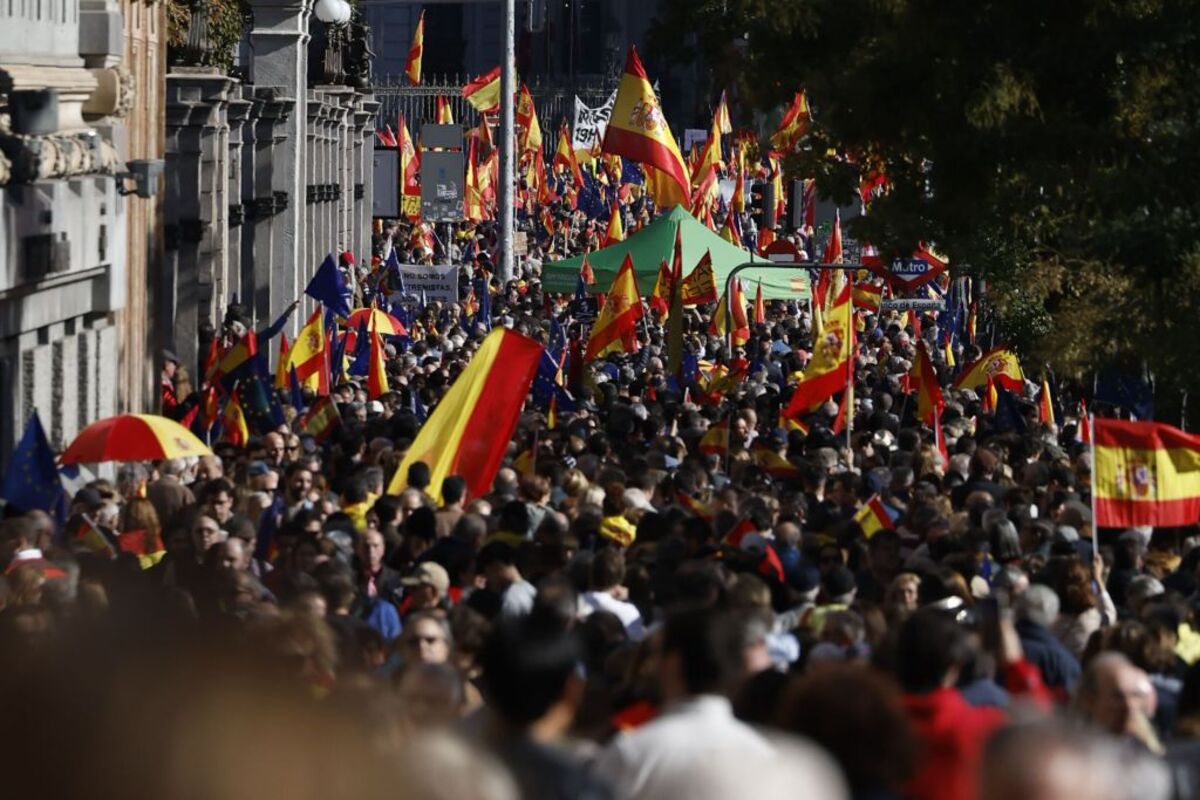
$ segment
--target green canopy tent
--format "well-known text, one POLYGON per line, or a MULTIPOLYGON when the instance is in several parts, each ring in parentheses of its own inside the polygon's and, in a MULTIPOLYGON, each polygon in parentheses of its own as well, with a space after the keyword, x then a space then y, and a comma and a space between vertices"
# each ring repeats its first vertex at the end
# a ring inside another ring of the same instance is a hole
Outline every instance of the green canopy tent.
MULTIPOLYGON (((719 293, 723 292, 728 275, 736 266, 751 261, 767 263, 761 258, 726 241, 695 218, 678 204, 673 210, 623 241, 589 254, 588 259, 597 280, 588 290, 593 293, 607 292, 627 254, 631 256, 640 292, 645 297, 651 294, 662 261, 672 262, 676 229, 682 227, 683 273, 688 274, 708 250, 711 255, 719 293)), ((748 268, 740 272, 748 300, 752 300, 761 279, 764 298, 806 300, 811 295, 807 271, 748 268)), ((583 255, 543 265, 542 282, 546 292, 570 293, 576 290, 583 255)))

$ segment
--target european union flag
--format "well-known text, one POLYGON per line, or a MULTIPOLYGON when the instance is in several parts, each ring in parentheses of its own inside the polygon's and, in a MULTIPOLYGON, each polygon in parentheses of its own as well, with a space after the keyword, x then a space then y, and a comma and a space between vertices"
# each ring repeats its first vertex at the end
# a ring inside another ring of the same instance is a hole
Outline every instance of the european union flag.
POLYGON ((1027 423, 1016 400, 1010 392, 1001 387, 997 387, 997 399, 993 424, 996 432, 1006 432, 1025 433, 1027 429, 1027 423))
POLYGON ((302 413, 305 409, 300 383, 294 365, 292 365, 289 370, 288 380, 290 392, 290 401, 298 416, 302 413))
POLYGON ((371 339, 364 319, 360 321, 356 337, 356 345, 353 355, 354 359, 347 371, 349 375, 358 376, 365 376, 369 373, 370 350, 371 339))
POLYGON ((416 418, 419 424, 424 424, 428 415, 427 409, 421 401, 419 397, 419 393, 414 389, 410 391, 410 409, 416 418))
POLYGON ((476 316, 476 323, 484 326, 485 330, 490 331, 492 327, 492 306, 489 280, 485 278, 483 284, 482 291, 479 297, 479 310, 476 316))
POLYGON ((343 317, 347 317, 351 314, 350 301, 350 291, 332 255, 327 255, 319 268, 305 289, 305 294, 319 301, 328 309, 343 317))
POLYGON ((404 282, 399 260, 397 254, 397 250, 394 246, 390 251, 385 264, 386 274, 390 279, 394 277, 395 283, 392 290, 401 294, 406 294, 405 289, 404 282))
POLYGON ((54 516, 60 527, 66 519, 67 500, 55 462, 55 455, 48 442, 36 409, 28 421, 22 438, 10 457, 0 491, 7 503, 23 511, 44 510, 54 516))

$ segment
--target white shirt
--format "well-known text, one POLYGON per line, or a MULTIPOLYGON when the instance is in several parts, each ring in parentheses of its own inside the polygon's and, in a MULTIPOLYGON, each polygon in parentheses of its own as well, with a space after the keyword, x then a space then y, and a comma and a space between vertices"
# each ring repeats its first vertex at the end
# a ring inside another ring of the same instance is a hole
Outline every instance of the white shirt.
POLYGON ((630 639, 634 641, 641 641, 645 635, 645 630, 639 610, 634 604, 616 598, 606 591, 590 591, 583 594, 580 598, 580 619, 585 618, 597 611, 602 611, 614 614, 622 623, 630 639))
POLYGON ((532 611, 537 590, 529 582, 522 579, 510 585, 503 593, 501 603, 501 614, 508 617, 521 616, 528 614, 532 611))
POLYGON ((687 780, 690 775, 715 758, 725 759, 738 758, 766 759, 773 755, 774 747, 760 734, 734 717, 730 701, 722 696, 702 695, 673 704, 663 715, 632 732, 618 736, 604 751, 595 766, 596 773, 612 783, 617 800, 636 800, 671 796, 662 792, 687 780))

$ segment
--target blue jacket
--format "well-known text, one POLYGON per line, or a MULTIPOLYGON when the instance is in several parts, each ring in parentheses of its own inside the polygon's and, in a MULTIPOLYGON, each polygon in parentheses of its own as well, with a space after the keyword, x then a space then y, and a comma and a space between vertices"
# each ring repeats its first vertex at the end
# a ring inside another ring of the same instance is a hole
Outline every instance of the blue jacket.
POLYGON ((1026 660, 1037 666, 1046 685, 1051 688, 1062 688, 1068 692, 1072 690, 1081 677, 1081 666, 1073 654, 1046 628, 1027 620, 1017 621, 1016 629, 1019 636, 1026 660))

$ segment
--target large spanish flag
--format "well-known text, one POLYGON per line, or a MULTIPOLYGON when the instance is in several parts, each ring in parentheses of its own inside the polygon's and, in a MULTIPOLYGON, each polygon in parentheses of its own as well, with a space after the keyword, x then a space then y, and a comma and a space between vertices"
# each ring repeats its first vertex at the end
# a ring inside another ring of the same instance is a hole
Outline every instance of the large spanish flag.
POLYGON ((499 110, 501 95, 501 72, 498 65, 490 71, 476 78, 462 88, 462 96, 476 109, 482 113, 494 113, 499 110))
POLYGON ((910 374, 917 393, 917 418, 928 425, 933 426, 945 405, 938 377, 925 343, 921 341, 917 347, 917 354, 910 374))
POLYGON ((414 33, 408 54, 404 72, 414 86, 421 83, 421 70, 423 51, 424 17, 425 12, 422 10, 414 33))
POLYGON ((850 286, 848 282, 835 302, 814 345, 814 352, 792 397, 785 413, 787 417, 795 417, 815 407, 849 385, 853 367, 854 331, 850 286))
POLYGON ((669 127, 635 47, 631 45, 602 147, 602 153, 619 155, 641 163, 647 171, 647 187, 658 208, 669 208, 675 205, 688 203, 690 182, 687 167, 669 127))
POLYGON ((532 151, 537 152, 539 158, 542 141, 542 135, 532 96, 526 84, 522 82, 518 95, 515 116, 515 120, 520 130, 518 141, 520 154, 532 151))
POLYGON ((785 152, 793 149, 800 137, 806 132, 811 116, 805 90, 797 92, 789 108, 782 119, 779 126, 770 139, 772 146, 785 152))
POLYGON ((409 467, 418 461, 426 463, 431 471, 430 495, 440 503, 442 482, 448 475, 461 475, 466 481, 470 497, 480 497, 488 492, 511 438, 543 352, 543 347, 533 340, 502 328, 496 328, 485 338, 478 351, 425 422, 390 482, 388 494, 398 494, 405 488, 409 467))
POLYGON ((1094 440, 1093 489, 1096 525, 1100 527, 1167 526, 1186 526, 1200 521, 1200 437, 1164 424, 1148 422, 1133 422, 1096 418, 1092 431, 1094 440))
POLYGON ((326 366, 325 334, 322 308, 318 306, 299 333, 288 354, 288 372, 294 369, 298 381, 311 388, 319 394, 329 394, 328 373, 326 366))
POLYGON ((986 385, 989 380, 997 383, 1010 391, 1022 392, 1024 388, 1024 375, 1016 355, 1011 351, 1002 347, 997 347, 984 353, 977 361, 964 368, 954 384, 955 389, 974 389, 986 385))
POLYGON ((613 282, 589 337, 585 358, 586 362, 601 357, 611 352, 636 352, 638 348, 636 337, 636 324, 644 315, 641 298, 631 257, 627 255, 613 282))

